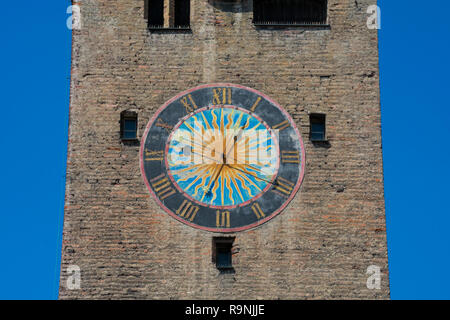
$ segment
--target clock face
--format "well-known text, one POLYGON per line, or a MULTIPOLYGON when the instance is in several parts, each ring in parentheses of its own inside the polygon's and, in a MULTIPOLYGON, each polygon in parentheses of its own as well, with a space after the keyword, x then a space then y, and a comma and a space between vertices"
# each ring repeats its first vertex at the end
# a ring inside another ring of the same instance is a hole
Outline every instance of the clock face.
POLYGON ((215 232, 235 232, 249 229, 265 223, 281 212, 292 199, 299 188, 304 174, 305 156, 303 143, 293 120, 280 106, 261 93, 249 88, 230 84, 212 84, 198 87, 184 92, 170 100, 161 107, 149 123, 143 137, 141 147, 141 169, 145 182, 151 193, 164 210, 174 218, 192 227, 215 232))

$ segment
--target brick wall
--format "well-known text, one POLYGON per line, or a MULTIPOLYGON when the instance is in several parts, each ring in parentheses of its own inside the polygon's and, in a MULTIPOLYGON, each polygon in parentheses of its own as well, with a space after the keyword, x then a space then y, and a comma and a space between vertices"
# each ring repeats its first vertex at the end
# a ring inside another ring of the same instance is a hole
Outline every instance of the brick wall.
POLYGON ((66 195, 60 291, 60 299, 83 298, 218 299, 389 298, 389 289, 383 185, 377 32, 366 27, 366 9, 374 0, 329 0, 329 28, 261 29, 252 25, 252 0, 238 0, 233 6, 210 0, 191 0, 191 32, 149 32, 144 15, 144 0, 82 0, 81 5, 82 29, 73 31, 72 71, 66 195), (303 186, 283 213, 262 226, 247 232, 233 234, 236 238, 233 259, 235 274, 220 274, 211 259, 213 233, 193 229, 168 216, 155 202, 146 188, 139 170, 139 146, 120 142, 120 114, 124 109, 138 112, 140 137, 150 118, 164 102, 185 89, 212 82, 227 82, 248 86, 267 94, 287 110, 296 122, 305 142, 307 164, 303 186), (309 140, 309 112, 326 112, 329 145, 313 145, 309 140), (366 286, 368 265, 379 265, 382 270, 381 290, 369 290, 366 286), (67 267, 74 264, 81 268, 81 290, 66 289, 67 267))

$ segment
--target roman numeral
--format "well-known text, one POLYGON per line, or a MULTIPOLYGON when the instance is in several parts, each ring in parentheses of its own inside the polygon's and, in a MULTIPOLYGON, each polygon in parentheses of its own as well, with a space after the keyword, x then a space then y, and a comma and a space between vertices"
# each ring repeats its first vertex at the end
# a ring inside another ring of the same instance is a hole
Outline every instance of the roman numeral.
POLYGON ((253 106, 252 106, 250 110, 252 111, 250 112, 254 112, 256 109, 258 105, 262 99, 261 97, 258 97, 256 101, 253 106))
POLYGON ((191 113, 198 108, 196 104, 191 95, 192 94, 188 94, 188 95, 180 99, 181 104, 185 107, 187 113, 189 114, 191 113))
POLYGON ((164 156, 163 151, 150 151, 146 149, 145 150, 145 155, 144 160, 147 161, 162 161, 164 160, 164 156))
POLYGON ((213 89, 213 105, 218 105, 231 104, 232 102, 232 89, 230 88, 217 88, 213 89))
POLYGON ((288 197, 292 192, 294 188, 295 184, 288 180, 281 177, 278 177, 275 184, 274 185, 274 189, 272 189, 272 191, 284 197, 288 197))
POLYGON ((299 151, 295 151, 297 150, 293 151, 282 151, 281 155, 281 159, 282 163, 300 163, 300 158, 299 151))
POLYGON ((225 227, 229 228, 230 226, 230 213, 229 211, 225 211, 221 212, 222 211, 217 210, 216 215, 216 224, 217 228, 225 227))
POLYGON ((290 125, 289 121, 287 120, 284 121, 274 126, 273 129, 277 129, 277 130, 281 131, 289 127, 290 125))
POLYGON ((156 126, 159 127, 166 129, 169 134, 173 128, 173 126, 171 126, 163 121, 162 119, 158 118, 157 123, 156 121, 156 126))
POLYGON ((199 209, 199 207, 194 205, 190 202, 188 200, 184 200, 183 202, 176 212, 177 215, 183 218, 192 222, 195 218, 199 209))
POLYGON ((253 203, 252 207, 251 207, 257 218, 259 220, 265 217, 265 215, 263 211, 262 211, 260 206, 257 202, 253 203))
POLYGON ((160 199, 161 200, 163 200, 172 195, 176 193, 175 189, 172 186, 168 178, 163 174, 161 174, 161 175, 150 180, 150 182, 152 186, 154 191, 160 199))

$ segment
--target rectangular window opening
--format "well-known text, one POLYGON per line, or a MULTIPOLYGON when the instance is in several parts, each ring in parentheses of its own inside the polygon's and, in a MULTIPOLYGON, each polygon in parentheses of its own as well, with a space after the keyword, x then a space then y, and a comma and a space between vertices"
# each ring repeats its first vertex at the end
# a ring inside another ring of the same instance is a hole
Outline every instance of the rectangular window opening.
POLYGON ((174 14, 175 12, 174 27, 177 28, 189 28, 190 26, 190 0, 175 0, 175 7, 174 14))
POLYGON ((136 140, 137 138, 137 113, 133 112, 128 112, 126 111, 121 113, 121 122, 120 120, 121 127, 121 139, 124 140, 136 140))
POLYGON ((326 115, 324 114, 310 114, 310 140, 313 141, 326 141, 326 115))
POLYGON ((327 0, 253 0, 253 6, 254 16, 253 21, 255 25, 297 26, 320 25, 327 25, 327 0))
POLYGON ((164 26, 164 0, 148 0, 148 24, 150 28, 163 28, 164 26))
POLYGON ((229 270, 233 270, 232 259, 232 253, 233 243, 235 239, 234 237, 214 237, 213 240, 213 263, 215 263, 217 269, 224 271, 229 270))

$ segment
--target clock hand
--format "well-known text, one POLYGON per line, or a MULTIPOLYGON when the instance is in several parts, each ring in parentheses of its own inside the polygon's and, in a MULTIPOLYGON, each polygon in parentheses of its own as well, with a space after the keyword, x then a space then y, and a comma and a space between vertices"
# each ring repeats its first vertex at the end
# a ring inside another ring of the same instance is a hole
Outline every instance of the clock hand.
POLYGON ((247 175, 253 176, 254 177, 262 181, 266 182, 275 186, 279 185, 278 184, 277 182, 273 183, 273 182, 266 179, 264 179, 256 175, 250 173, 238 168, 230 166, 231 165, 224 164, 228 167, 233 170, 236 170, 241 172, 247 175))
POLYGON ((246 163, 244 163, 236 161, 236 159, 231 159, 235 161, 234 162, 233 164, 231 161, 227 164, 231 164, 231 165, 235 164, 247 166, 259 172, 264 173, 264 171, 259 168, 256 167, 250 164, 246 163))
MULTIPOLYGON (((245 119, 247 120, 246 124, 245 124, 241 126, 241 122, 244 115, 244 113, 241 113, 241 114, 234 125, 232 129, 234 131, 236 131, 240 126, 240 131, 238 135, 239 136, 241 135, 242 131, 243 130, 248 127, 250 118, 245 119)), ((225 151, 224 149, 225 153, 227 149, 228 151, 228 144, 225 151)), ((229 154, 229 152, 227 152, 227 157, 229 154)), ((235 143, 236 143, 236 139, 235 138, 235 143)), ((234 110, 233 108, 233 112, 234 114, 234 110)), ((234 137, 236 138, 237 136, 234 137)))
POLYGON ((210 181, 208 187, 204 187, 203 190, 205 191, 211 192, 212 187, 214 186, 215 182, 218 178, 222 170, 225 163, 219 163, 217 159, 213 159, 198 153, 192 151, 193 154, 196 154, 204 157, 214 162, 218 165, 220 164, 220 168, 214 179, 210 181), (208 190, 209 188, 209 191, 208 190))
POLYGON ((215 178, 209 182, 209 186, 202 189, 206 192, 203 195, 202 200, 203 202, 204 197, 207 196, 208 196, 208 199, 212 193, 212 189, 221 172, 223 168, 224 164, 222 164, 215 178))
POLYGON ((216 176, 212 182, 211 186, 210 184, 209 193, 220 175, 221 172, 225 164, 222 164, 216 176))
MULTIPOLYGON (((247 166, 253 169, 254 170, 264 174, 265 172, 258 168, 250 164, 239 162, 235 161, 234 163, 229 163, 227 164, 225 160, 227 159, 222 159, 224 160, 222 163, 217 160, 196 152, 195 151, 191 151, 192 153, 203 157, 216 163, 217 164, 225 164, 229 167, 231 168, 233 167, 229 165, 236 164, 247 166)), ((235 160, 237 159, 232 159, 235 160)))
MULTIPOLYGON (((205 156, 204 157, 210 160, 215 162, 216 164, 220 164, 221 166, 218 173, 217 173, 215 179, 210 181, 209 185, 201 189, 207 193, 205 194, 210 194, 213 187, 221 172, 223 168, 223 166, 226 166, 231 169, 239 171, 247 175, 253 176, 254 177, 262 181, 264 181, 273 185, 277 185, 266 179, 264 179, 258 176, 240 169, 225 163, 220 163, 215 159, 209 158, 205 156)), ((248 166, 262 173, 264 173, 262 171, 257 168, 247 164, 247 165, 248 166)), ((195 154, 202 155, 197 153, 193 152, 195 154)), ((242 165, 246 165, 246 164, 240 164, 242 165)))
MULTIPOLYGON (((259 172, 265 174, 262 170, 250 164, 247 164, 239 162, 231 163, 227 164, 225 161, 221 163, 216 159, 214 159, 193 151, 191 151, 192 153, 203 157, 216 163, 217 164, 223 164, 227 165, 227 167, 241 171, 245 173, 248 173, 238 169, 231 166, 230 165, 234 164, 238 164, 250 167, 251 168, 254 170, 259 172)), ((263 179, 262 179, 257 176, 254 176, 264 181, 267 181, 263 179)))
MULTIPOLYGON (((195 142, 191 140, 192 141, 188 141, 191 143, 198 146, 203 148, 206 149, 210 150, 212 152, 217 152, 217 150, 211 148, 206 145, 198 144, 200 143, 195 143, 195 142)), ((183 137, 181 137, 182 142, 186 144, 188 146, 187 142, 189 142, 183 137)), ((224 156, 224 153, 222 153, 222 156, 224 156)), ((218 153, 220 153, 219 151, 218 153)), ((198 154, 197 152, 196 154, 198 154)))
MULTIPOLYGON (((239 131, 238 135, 235 135, 233 141, 234 139, 234 143, 233 143, 228 151, 224 150, 226 153, 226 157, 228 157, 231 152, 235 147, 237 143, 238 140, 242 137, 242 133, 244 129, 245 126, 242 126, 239 131)), ((235 127, 234 129, 236 129, 235 127)))
MULTIPOLYGON (((191 150, 192 153, 203 157, 218 163, 223 163, 225 164, 227 162, 226 157, 224 153, 222 153, 222 162, 221 162, 216 159, 214 159, 204 155, 191 150)), ((212 151, 217 151, 214 149, 215 150, 208 148, 208 147, 197 144, 191 141, 194 144, 198 145, 202 147, 204 147, 212 151)), ((182 138, 181 136, 181 140, 184 140, 183 136, 182 138)))
POLYGON ((217 164, 223 164, 223 163, 216 159, 211 158, 199 153, 192 151, 191 151, 192 153, 203 157, 216 163, 217 164))
MULTIPOLYGON (((222 158, 223 156, 225 160, 226 159, 225 154, 227 147, 226 139, 225 134, 222 130, 221 124, 219 130, 221 130, 223 142, 224 144, 222 152, 218 152, 215 148, 213 149, 209 147, 206 145, 198 144, 191 140, 190 142, 203 148, 205 148, 213 152, 217 152, 222 154, 222 158)), ((235 110, 233 109, 231 113, 231 117, 234 114, 235 110)), ((211 129, 208 123, 206 128, 211 129)), ((223 118, 223 110, 221 110, 221 115, 223 118)), ((182 140, 187 140, 183 137, 181 137, 182 140)), ((200 113, 203 115, 203 112, 200 113)), ((241 117, 242 119, 242 116, 241 117)), ((206 122, 206 119, 205 120, 206 122)))

